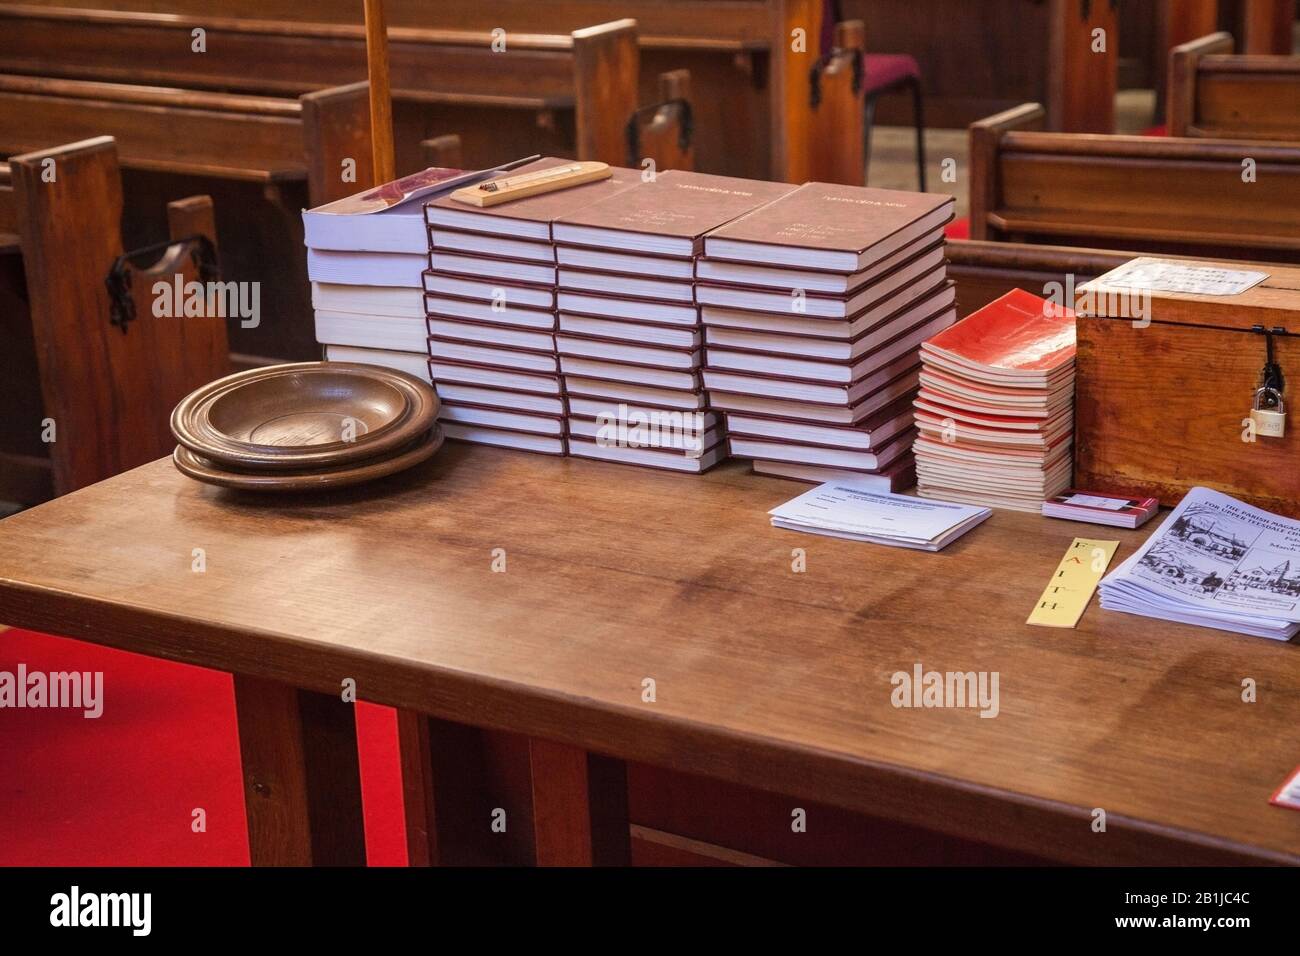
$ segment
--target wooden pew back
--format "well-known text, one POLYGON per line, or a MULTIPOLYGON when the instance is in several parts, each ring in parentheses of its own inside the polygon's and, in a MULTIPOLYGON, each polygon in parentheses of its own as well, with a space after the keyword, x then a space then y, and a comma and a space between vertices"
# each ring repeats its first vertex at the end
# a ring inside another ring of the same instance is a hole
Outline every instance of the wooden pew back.
POLYGON ((956 283, 958 317, 964 317, 1017 287, 1046 298, 1053 283, 1062 289, 1075 288, 1141 255, 1135 252, 975 240, 949 240, 946 245, 949 277, 956 283))
MULTIPOLYGON (((46 8, 20 4, 0 6, 0 71, 284 96, 358 83, 367 77, 365 36, 361 26, 97 10, 46 8)), ((393 27, 389 41, 390 81, 396 102, 420 105, 421 139, 430 124, 456 116, 455 128, 473 124, 501 128, 500 110, 514 110, 527 126, 536 113, 554 110, 576 114, 569 150, 579 158, 624 162, 624 127, 636 107, 639 64, 635 20, 621 19, 561 34, 512 32, 499 36, 490 31, 393 27)), ((492 161, 511 158, 492 153, 492 161)))
POLYGON ((1234 258, 1260 258, 1278 261, 1300 261, 1300 207, 1293 198, 1300 193, 1300 147, 1257 142, 1047 133, 1032 130, 1044 119, 1041 106, 1028 104, 971 126, 971 238, 1126 248, 1234 258))
POLYGON ((167 229, 159 214, 168 202, 202 190, 218 197, 221 233, 240 239, 227 245, 226 272, 233 279, 260 282, 268 320, 255 329, 231 323, 230 338, 237 352, 266 357, 308 359, 316 356, 300 220, 300 210, 351 194, 372 180, 366 83, 310 92, 293 99, 25 76, 0 76, 0 112, 11 120, 0 126, 0 153, 19 153, 104 134, 115 136, 129 202, 125 241, 140 246, 167 229))
POLYGON ((1233 41, 1230 34, 1219 32, 1176 47, 1170 54, 1167 123, 1170 136, 1272 140, 1300 142, 1300 56, 1232 55, 1233 41))
POLYGON ((362 83, 304 94, 297 100, 100 82, 0 74, 0 105, 9 121, 0 130, 0 150, 11 153, 47 147, 52 143, 108 134, 116 137, 122 165, 134 169, 270 184, 306 180, 312 206, 355 192, 339 175, 343 159, 355 159, 357 182, 370 181, 367 85, 362 83))
POLYGON ((11 193, 2 204, 11 208, 20 243, 26 335, 11 314, 5 318, 6 362, 13 362, 16 406, 5 402, 0 430, 0 453, 14 486, 0 492, 26 496, 65 493, 169 453, 174 445, 168 426, 169 411, 188 391, 228 371, 228 351, 224 321, 218 317, 155 318, 153 284, 198 281, 192 236, 202 236, 216 246, 212 204, 208 197, 193 197, 169 205, 170 238, 179 240, 151 265, 133 270, 131 285, 137 318, 124 329, 114 326, 106 275, 124 250, 120 230, 123 200, 115 143, 107 136, 12 157, 8 166, 11 193))
MULTIPOLYGON (((494 29, 503 29, 508 51, 517 43, 525 49, 532 35, 571 31, 624 16, 637 20, 640 53, 640 102, 652 102, 660 74, 682 68, 690 69, 698 101, 695 105, 696 149, 700 168, 717 173, 796 182, 824 177, 816 166, 832 162, 818 155, 828 147, 812 137, 813 109, 810 100, 810 68, 819 55, 819 39, 826 5, 820 0, 728 0, 724 3, 704 3, 693 0, 559 0, 543 4, 528 0, 397 0, 386 5, 396 88, 404 31, 471 30, 486 36, 494 29)), ((304 30, 321 31, 316 42, 342 43, 362 20, 362 9, 351 0, 320 0, 307 5, 298 0, 229 0, 221 5, 222 24, 235 24, 246 42, 280 33, 298 34, 304 30)), ((474 70, 501 67, 518 108, 542 109, 533 136, 539 151, 555 152, 553 121, 534 92, 545 89, 546 67, 540 58, 535 69, 518 68, 510 53, 474 70)), ((207 0, 99 0, 96 6, 195 19, 198 27, 212 21, 207 0)), ((467 126, 468 116, 461 112, 443 118, 442 129, 425 128, 410 138, 413 143, 452 129, 464 136, 467 156, 479 156, 484 146, 467 126)), ((277 61, 269 60, 243 75, 256 76, 279 69, 277 61)), ((37 3, 51 15, 77 2, 37 3)), ((630 108, 615 119, 620 130, 630 114, 630 108)), ((861 183, 860 167, 844 182, 861 183)), ((200 77, 207 66, 192 63, 200 77)), ((852 120, 860 130, 863 117, 854 115, 852 120)), ((296 56, 316 56, 305 47, 296 56)), ((196 83, 173 76, 167 82, 196 83)), ((624 162, 621 150, 613 161, 624 162)))

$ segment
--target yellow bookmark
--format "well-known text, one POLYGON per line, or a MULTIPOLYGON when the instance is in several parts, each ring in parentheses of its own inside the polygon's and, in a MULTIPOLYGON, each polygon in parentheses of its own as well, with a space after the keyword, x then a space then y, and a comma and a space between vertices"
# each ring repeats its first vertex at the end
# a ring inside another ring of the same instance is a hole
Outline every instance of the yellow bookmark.
POLYGON ((1026 623, 1032 625, 1066 628, 1074 628, 1081 617, 1120 542, 1075 538, 1026 623))

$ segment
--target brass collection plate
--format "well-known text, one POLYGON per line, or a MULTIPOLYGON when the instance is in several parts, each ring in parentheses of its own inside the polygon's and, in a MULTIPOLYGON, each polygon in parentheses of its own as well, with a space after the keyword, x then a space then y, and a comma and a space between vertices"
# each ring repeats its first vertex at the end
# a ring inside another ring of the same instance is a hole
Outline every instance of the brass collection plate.
POLYGON ((444 437, 440 427, 436 426, 415 442, 386 457, 337 466, 293 471, 239 470, 224 466, 202 456, 183 445, 177 445, 173 455, 175 466, 185 475, 201 482, 233 489, 262 492, 307 492, 347 487, 378 479, 408 469, 432 457, 443 444, 444 437))
POLYGON ((433 427, 440 404, 430 384, 400 371, 362 364, 316 362, 269 366, 230 375, 192 392, 174 409, 171 420, 172 433, 180 444, 194 454, 188 458, 207 460, 219 470, 274 470, 299 471, 354 464, 388 455, 411 444, 433 427))

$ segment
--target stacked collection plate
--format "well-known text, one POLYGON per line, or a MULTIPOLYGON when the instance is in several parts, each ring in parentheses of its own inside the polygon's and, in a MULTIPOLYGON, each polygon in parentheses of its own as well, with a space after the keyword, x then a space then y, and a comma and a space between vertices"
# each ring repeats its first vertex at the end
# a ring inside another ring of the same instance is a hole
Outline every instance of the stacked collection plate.
POLYGON ((272 366, 238 373, 205 385, 182 400, 172 412, 171 429, 178 443, 172 459, 181 473, 205 483, 244 490, 291 492, 346 487, 390 475, 430 458, 442 444, 443 434, 437 423, 438 398, 428 383, 397 370, 363 364, 320 362, 272 366))

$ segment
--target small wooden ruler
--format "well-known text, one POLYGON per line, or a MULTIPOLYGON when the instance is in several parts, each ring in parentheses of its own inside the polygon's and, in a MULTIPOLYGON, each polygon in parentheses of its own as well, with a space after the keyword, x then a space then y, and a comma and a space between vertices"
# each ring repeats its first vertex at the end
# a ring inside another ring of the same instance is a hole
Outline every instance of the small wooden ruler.
POLYGON ((1059 565, 1026 623, 1032 625, 1066 628, 1076 627, 1120 542, 1075 538, 1059 565))
POLYGON ((510 201, 579 185, 608 178, 613 174, 607 163, 582 161, 542 170, 494 179, 456 190, 451 193, 451 198, 459 202, 481 207, 493 206, 510 201))

